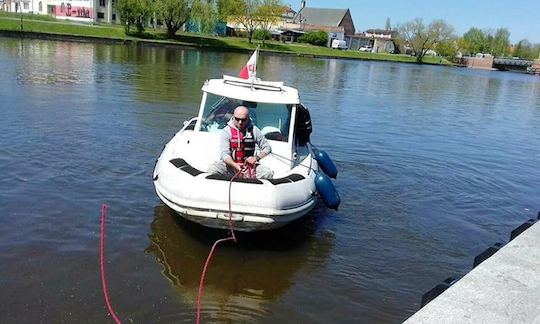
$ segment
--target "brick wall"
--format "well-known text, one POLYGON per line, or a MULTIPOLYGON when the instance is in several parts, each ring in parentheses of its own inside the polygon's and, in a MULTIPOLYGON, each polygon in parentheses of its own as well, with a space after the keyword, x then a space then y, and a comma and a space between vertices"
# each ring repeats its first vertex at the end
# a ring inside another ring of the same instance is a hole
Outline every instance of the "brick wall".
POLYGON ((532 73, 536 75, 540 75, 540 59, 535 59, 533 62, 532 69, 532 73))
POLYGON ((489 56, 480 58, 474 57, 463 57, 459 59, 457 59, 457 63, 464 66, 468 68, 483 69, 493 69, 493 62, 494 58, 489 56))

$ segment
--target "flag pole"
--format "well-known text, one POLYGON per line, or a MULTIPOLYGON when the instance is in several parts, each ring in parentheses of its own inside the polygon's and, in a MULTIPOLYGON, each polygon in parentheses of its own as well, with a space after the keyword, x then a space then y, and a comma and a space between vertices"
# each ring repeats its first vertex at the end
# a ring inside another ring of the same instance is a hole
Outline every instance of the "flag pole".
POLYGON ((257 74, 257 65, 259 50, 260 45, 257 45, 255 52, 256 57, 254 65, 254 70, 253 77, 251 79, 251 85, 253 91, 254 82, 257 74))

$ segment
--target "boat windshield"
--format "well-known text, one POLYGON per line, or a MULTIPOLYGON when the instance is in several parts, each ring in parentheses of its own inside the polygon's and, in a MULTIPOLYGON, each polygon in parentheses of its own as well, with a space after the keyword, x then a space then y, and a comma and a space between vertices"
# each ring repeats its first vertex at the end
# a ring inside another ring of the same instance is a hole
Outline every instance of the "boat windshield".
POLYGON ((225 127, 227 123, 232 117, 235 107, 242 105, 248 107, 250 112, 250 117, 254 125, 258 127, 267 139, 288 142, 289 130, 291 116, 292 104, 260 103, 244 101, 212 94, 208 92, 201 122, 200 131, 211 132, 217 132, 225 127))

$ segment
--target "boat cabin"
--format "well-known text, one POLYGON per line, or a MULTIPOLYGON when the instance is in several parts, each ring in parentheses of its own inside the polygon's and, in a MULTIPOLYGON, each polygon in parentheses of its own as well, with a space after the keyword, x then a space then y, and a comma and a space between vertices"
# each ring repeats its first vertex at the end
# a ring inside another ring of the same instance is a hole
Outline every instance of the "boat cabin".
POLYGON ((235 108, 241 105, 249 109, 251 122, 258 127, 271 145, 274 159, 265 159, 266 165, 274 170, 275 176, 288 171, 297 163, 305 158, 309 153, 305 141, 298 141, 295 128, 302 123, 295 122, 297 115, 297 110, 302 109, 307 111, 300 103, 297 90, 290 87, 284 86, 282 82, 250 81, 233 77, 224 76, 224 79, 215 79, 206 81, 202 88, 203 95, 197 120, 192 120, 192 126, 198 137, 202 141, 197 149, 199 158, 203 156, 204 165, 198 165, 202 170, 206 169, 212 162, 218 160, 218 135, 232 117, 235 108))

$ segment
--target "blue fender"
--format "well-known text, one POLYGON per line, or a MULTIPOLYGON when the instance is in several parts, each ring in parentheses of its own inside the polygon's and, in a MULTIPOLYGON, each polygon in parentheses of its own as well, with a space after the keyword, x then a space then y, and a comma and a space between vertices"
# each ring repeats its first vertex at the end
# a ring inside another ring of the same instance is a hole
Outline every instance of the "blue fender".
POLYGON ((335 179, 337 177, 338 171, 335 165, 329 156, 326 152, 322 150, 314 149, 314 157, 318 163, 323 172, 327 174, 330 178, 334 178, 335 179))
POLYGON ((316 188, 324 203, 328 208, 335 209, 337 212, 340 202, 340 197, 334 185, 331 180, 328 176, 321 172, 317 171, 315 175, 315 184, 316 188))

